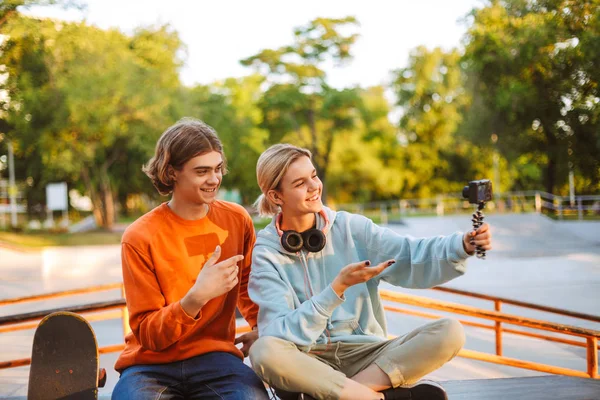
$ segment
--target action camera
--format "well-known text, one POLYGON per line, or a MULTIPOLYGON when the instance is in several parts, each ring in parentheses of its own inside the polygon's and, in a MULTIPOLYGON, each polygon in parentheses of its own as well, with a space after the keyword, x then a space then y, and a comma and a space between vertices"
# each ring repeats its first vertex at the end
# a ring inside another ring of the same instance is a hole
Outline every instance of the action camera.
POLYGON ((465 199, 468 199, 469 203, 474 204, 478 204, 485 203, 492 200, 492 182, 488 179, 481 179, 483 180, 470 181, 468 185, 463 188, 462 194, 465 199))

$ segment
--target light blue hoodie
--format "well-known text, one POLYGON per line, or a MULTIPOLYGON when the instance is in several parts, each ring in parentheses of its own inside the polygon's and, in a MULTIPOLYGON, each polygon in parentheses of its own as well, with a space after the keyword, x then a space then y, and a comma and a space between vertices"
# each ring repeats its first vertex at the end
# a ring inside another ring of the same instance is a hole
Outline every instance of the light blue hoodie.
MULTIPOLYGON (((465 261, 468 255, 464 250, 462 242, 463 235, 459 232, 446 236, 418 239, 398 234, 389 229, 380 227, 364 216, 342 212, 336 212, 324 206, 331 227, 327 234, 327 243, 324 249, 316 254, 303 251, 291 253, 283 249, 275 225, 275 219, 264 229, 259 232, 252 256, 253 260, 249 283, 249 296, 259 307, 258 326, 259 336, 275 336, 303 346, 339 341, 360 343, 387 340, 387 329, 383 306, 378 293, 378 283, 382 280, 394 285, 409 288, 428 288, 444 283, 465 273, 465 261), (367 260, 375 265, 393 258, 395 263, 378 276, 365 283, 355 285, 346 290, 343 298, 338 297, 330 285, 341 269, 349 264, 367 260)), ((317 214, 317 227, 322 228, 324 224, 323 218, 317 214)))

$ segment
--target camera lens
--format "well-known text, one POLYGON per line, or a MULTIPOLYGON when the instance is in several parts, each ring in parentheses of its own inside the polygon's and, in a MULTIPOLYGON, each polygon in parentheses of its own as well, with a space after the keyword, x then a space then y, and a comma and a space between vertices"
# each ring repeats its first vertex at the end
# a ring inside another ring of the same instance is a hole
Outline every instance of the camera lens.
POLYGON ((469 197, 469 186, 464 186, 462 193, 463 198, 468 199, 469 197))

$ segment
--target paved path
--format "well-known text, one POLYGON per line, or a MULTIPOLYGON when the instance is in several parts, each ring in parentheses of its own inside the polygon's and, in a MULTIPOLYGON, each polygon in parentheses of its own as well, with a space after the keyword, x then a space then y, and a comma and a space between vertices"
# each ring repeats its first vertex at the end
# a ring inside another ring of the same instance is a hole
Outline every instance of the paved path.
MULTIPOLYGON (((537 215, 493 215, 485 219, 493 225, 494 248, 485 261, 470 259, 467 275, 450 282, 452 287, 522 300, 596 315, 600 314, 600 222, 556 222, 537 215)), ((39 252, 22 253, 0 248, 0 299, 121 281, 119 246, 91 246, 72 248, 49 248, 39 252)), ((585 350, 506 334, 504 340, 505 356, 553 364, 585 371, 585 350)), ((542 373, 458 358, 432 374, 431 379, 452 380, 536 376, 542 373)), ((449 217, 413 218, 389 227, 402 234, 417 236, 432 236, 470 228, 470 216, 451 216, 449 217)), ((118 290, 101 294, 87 295, 9 307, 0 307, 0 316, 60 306, 112 299, 120 296, 118 290)), ((0 360, 30 357, 33 330, 0 334, 0 360)), ((26 390, 28 367, 0 370, 0 398, 25 395, 26 390)), ((123 342, 120 320, 93 322, 101 346, 123 342)), ((493 351, 494 347, 493 336, 490 331, 467 327, 467 349, 493 351)), ((505 306, 502 311, 600 330, 600 324, 552 316, 537 312, 530 312, 514 307, 505 306)), ((389 333, 402 334, 428 321, 424 319, 389 313, 389 333)), ((490 302, 480 301, 429 290, 418 291, 393 288, 400 291, 491 309, 490 302)), ((107 388, 100 391, 100 395, 109 393, 118 378, 112 368, 117 354, 101 355, 101 364, 109 372, 107 388)))

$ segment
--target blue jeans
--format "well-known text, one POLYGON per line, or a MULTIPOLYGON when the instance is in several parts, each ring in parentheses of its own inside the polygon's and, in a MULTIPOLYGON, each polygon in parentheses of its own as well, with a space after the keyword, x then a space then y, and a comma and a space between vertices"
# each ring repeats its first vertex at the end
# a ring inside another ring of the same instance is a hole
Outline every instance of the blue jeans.
POLYGON ((139 399, 162 399, 198 399, 269 400, 264 384, 256 374, 236 356, 223 352, 212 352, 185 360, 166 364, 148 365, 138 365, 127 368, 121 373, 120 378, 112 393, 112 400, 139 399))

